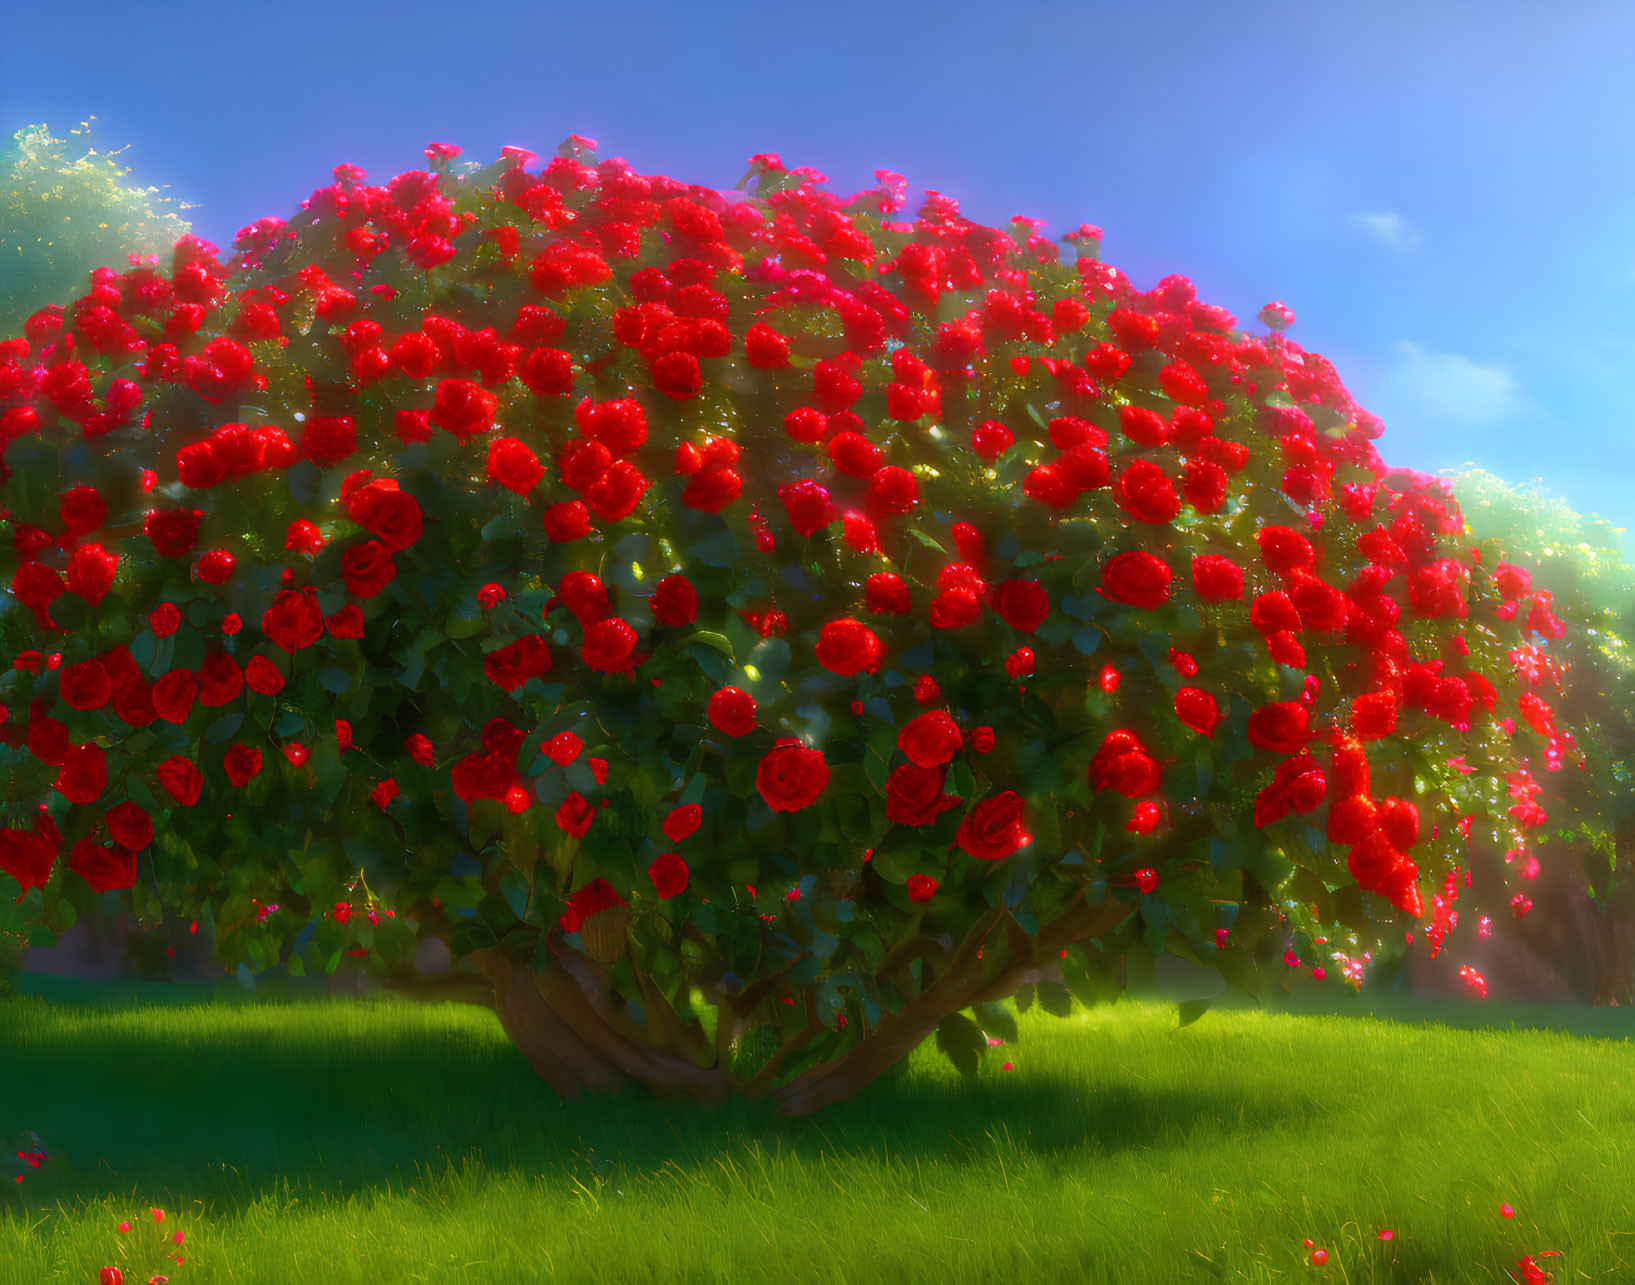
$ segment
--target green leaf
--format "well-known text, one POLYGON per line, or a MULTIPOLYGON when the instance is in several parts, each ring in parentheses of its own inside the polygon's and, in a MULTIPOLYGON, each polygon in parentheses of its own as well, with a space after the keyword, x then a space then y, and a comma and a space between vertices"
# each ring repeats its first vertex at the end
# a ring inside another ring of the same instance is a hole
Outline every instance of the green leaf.
POLYGON ((342 694, 351 687, 353 680, 353 674, 347 670, 337 667, 328 667, 319 672, 318 677, 320 682, 327 690, 336 695, 342 694))
POLYGON ((491 928, 480 919, 466 919, 456 924, 450 935, 450 949, 455 956, 466 956, 479 949, 491 947, 497 944, 497 939, 491 928))
POLYGON ((1021 1014, 1027 1011, 1034 1001, 1035 995, 1035 988, 1033 984, 1024 984, 1015 993, 1013 997, 1017 1013, 1021 1014))
POLYGON ((1180 1027, 1186 1027, 1197 1021, 1213 1005, 1213 998, 1208 999, 1192 999, 1181 1002, 1177 1009, 1180 1027))
POLYGON ((728 567, 736 564, 740 556, 739 547, 731 532, 723 524, 722 528, 695 542, 688 549, 689 556, 714 567, 728 567))
POLYGON ((689 636, 687 640, 689 645, 699 645, 711 648, 721 653, 732 663, 737 664, 732 643, 723 635, 712 631, 700 630, 689 636))
POLYGON ((212 724, 204 731, 204 739, 213 744, 219 744, 231 737, 238 731, 244 720, 244 710, 239 710, 225 715, 212 724))
POLYGON ((946 553, 943 544, 917 527, 908 527, 908 534, 924 546, 942 553, 946 553))
POLYGON ((444 627, 445 634, 452 639, 463 639, 473 637, 486 627, 480 608, 473 603, 462 607, 454 614, 449 617, 444 627))
POLYGON ((974 1005, 971 1011, 975 1019, 987 1036, 1006 1040, 1011 1043, 1019 1042, 1019 1032, 1014 1016, 999 1003, 984 1003, 974 1005))
POLYGON ((1068 987, 1050 980, 1041 980, 1037 985, 1037 999, 1042 1009, 1055 1017, 1066 1018, 1071 1014, 1072 993, 1068 987))
POLYGON ((937 1026, 936 1045, 954 1064, 961 1074, 970 1077, 977 1073, 980 1058, 986 1050, 986 1038, 975 1022, 962 1014, 955 1013, 945 1018, 937 1026))

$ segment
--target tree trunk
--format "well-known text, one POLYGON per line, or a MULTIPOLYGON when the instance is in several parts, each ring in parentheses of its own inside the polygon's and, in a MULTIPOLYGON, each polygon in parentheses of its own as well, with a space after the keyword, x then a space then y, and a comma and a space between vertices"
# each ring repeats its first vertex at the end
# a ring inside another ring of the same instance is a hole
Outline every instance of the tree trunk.
MULTIPOLYGON (((646 1026, 638 1027, 609 1000, 604 966, 564 947, 544 970, 536 974, 493 947, 468 957, 493 987, 493 1005, 507 1033, 544 1081, 569 1103, 586 1092, 616 1094, 632 1081, 644 1084, 659 1098, 685 1095, 716 1106, 730 1088, 756 1100, 766 1094, 772 1076, 788 1055, 824 1032, 810 1004, 804 1029, 787 1038, 761 1073, 745 1085, 723 1069, 734 1038, 752 1009, 771 996, 772 978, 737 1005, 725 996, 717 1011, 723 1037, 712 1051, 691 1034, 657 989, 643 985, 646 1026)), ((899 1013, 886 1015, 845 1055, 809 1069, 770 1094, 784 1115, 801 1116, 851 1096, 914 1050, 945 1018, 977 1004, 1006 998, 1069 944, 1113 931, 1134 909, 1117 901, 1093 908, 1078 901, 1030 939, 1002 904, 980 918, 934 980, 932 952, 909 951, 883 963, 878 981, 903 971, 914 957, 921 959, 923 988, 899 1013), (984 950, 1003 952, 998 968, 981 959, 984 950), (994 941, 994 929, 1004 924, 1003 942, 994 941)))

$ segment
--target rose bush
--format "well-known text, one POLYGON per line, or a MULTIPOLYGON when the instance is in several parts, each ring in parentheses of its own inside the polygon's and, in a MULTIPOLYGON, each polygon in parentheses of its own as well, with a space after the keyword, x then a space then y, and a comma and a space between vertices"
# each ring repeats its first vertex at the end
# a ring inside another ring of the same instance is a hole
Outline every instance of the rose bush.
POLYGON ((343 950, 401 978, 421 937, 438 936, 487 975, 504 1025, 544 1079, 569 1098, 636 1079, 662 1092, 772 1094, 792 1114, 847 1096, 930 1035, 966 1070, 1009 1021, 993 1002, 1015 993, 1055 1011, 1116 995, 1121 968, 1170 949, 1251 991, 1292 947, 1328 940, 1359 956, 1424 912, 1423 882, 1449 872, 1474 826, 1512 847, 1545 816, 1502 718, 1565 745, 1547 706, 1524 706, 1506 651, 1562 635, 1548 600, 1509 580, 1494 541, 1472 546, 1446 487, 1380 461, 1378 420, 1355 406, 1329 363, 1278 333, 1253 338, 1176 276, 1143 293, 1098 258, 1099 230, 1070 233, 1071 267, 1027 218, 986 229, 935 193, 905 222, 901 178, 840 201, 816 173, 758 155, 734 196, 634 171, 575 137, 537 174, 526 151, 455 171, 447 146, 381 187, 347 165, 294 216, 244 228, 230 259, 193 237, 177 242, 168 274, 96 272, 86 297, 39 312, 0 351, 6 646, 2 870, 20 889, 13 916, 47 939, 95 896, 128 890, 139 914, 210 920, 222 965, 331 971, 343 950))

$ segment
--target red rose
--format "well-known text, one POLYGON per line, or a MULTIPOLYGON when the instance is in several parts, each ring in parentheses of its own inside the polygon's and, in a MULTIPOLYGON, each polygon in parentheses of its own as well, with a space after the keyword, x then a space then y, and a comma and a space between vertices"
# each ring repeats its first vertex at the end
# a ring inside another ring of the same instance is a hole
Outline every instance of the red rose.
POLYGON ((816 658, 827 670, 843 677, 877 672, 886 651, 885 645, 875 633, 862 622, 846 617, 823 624, 815 649, 816 658))
POLYGON ((988 420, 978 425, 971 433, 971 451, 986 464, 991 465, 1014 444, 1014 435, 1007 427, 996 421, 988 420))
POLYGON ((943 794, 946 767, 923 768, 909 762, 893 769, 887 781, 887 817, 889 823, 919 826, 932 824, 942 812, 960 804, 961 797, 943 794))
POLYGON ((1208 514, 1216 512, 1224 502, 1228 488, 1228 475, 1218 464, 1199 458, 1188 459, 1184 468, 1182 488, 1186 501, 1198 512, 1208 514))
POLYGON ((588 510, 582 501, 574 500, 549 506, 543 514, 543 527, 551 542, 567 542, 583 538, 590 532, 588 510))
POLYGON ((358 598, 368 599, 381 592, 396 576, 397 570, 389 549, 379 540, 370 540, 347 551, 342 557, 342 573, 349 591, 358 598))
POLYGON ((1359 740, 1381 739, 1395 731, 1398 717, 1398 700, 1391 691, 1376 691, 1355 698, 1352 702, 1352 735, 1359 740))
POLYGON ((725 687, 714 693, 709 700, 706 711, 709 722, 719 730, 733 737, 741 737, 754 730, 756 702, 749 694, 735 687, 725 687))
POLYGON ((112 690, 108 675, 102 664, 97 659, 88 659, 62 670, 59 679, 59 692, 65 702, 74 710, 87 711, 101 708, 108 703, 112 690))
POLYGON ((588 508, 604 521, 620 521, 632 512, 649 486, 647 479, 629 460, 615 460, 602 477, 589 487, 585 494, 585 502, 588 508))
POLYGON ((517 377, 538 397, 569 395, 573 390, 574 381, 571 356, 566 352, 542 346, 533 348, 516 368, 517 377))
POLYGON ((379 808, 383 810, 400 794, 400 789, 394 778, 388 778, 378 783, 370 793, 370 799, 379 808))
POLYGON ((299 449, 302 456, 320 467, 336 464, 349 458, 358 450, 354 421, 349 417, 314 417, 305 421, 299 449))
POLYGON ((1253 627, 1264 634, 1284 633, 1297 633, 1303 629, 1304 624, 1299 613, 1288 594, 1280 590, 1273 590, 1257 594, 1251 603, 1250 622, 1253 627))
POLYGON ((939 885, 937 879, 921 874, 913 874, 908 877, 906 885, 910 902, 921 903, 930 901, 939 885))
POLYGON ((865 502, 874 513, 905 514, 913 511, 919 502, 917 482, 913 473, 902 467, 888 465, 875 472, 869 480, 865 489, 865 502))
POLYGON ((565 912, 558 920, 564 932, 571 933, 580 931, 584 920, 603 910, 627 904, 604 879, 599 878, 576 890, 569 898, 565 912))
POLYGON ((1053 466, 1072 490, 1076 499, 1078 493, 1087 490, 1099 489, 1107 484, 1110 474, 1110 466, 1105 452, 1099 447, 1086 442, 1068 449, 1053 466))
POLYGON ((1121 430, 1130 441, 1140 446, 1154 448, 1165 445, 1170 433, 1170 425, 1154 410, 1127 405, 1119 408, 1118 413, 1121 430))
POLYGON ((1465 594, 1469 573, 1467 568, 1452 559, 1441 559, 1415 569, 1408 576, 1408 595, 1410 608, 1418 617, 1464 619, 1467 613, 1465 594))
POLYGON ((74 549, 66 569, 66 588, 93 606, 98 605, 112 587, 119 559, 98 544, 85 544, 74 549))
POLYGON ((250 658, 245 667, 244 674, 245 681, 252 690, 263 695, 275 695, 285 686, 285 677, 274 662, 263 656, 257 655, 250 658))
POLYGON ((648 867, 648 874, 660 899, 670 899, 684 891, 688 883, 690 873, 685 861, 676 852, 661 853, 648 867))
POLYGON ((236 788, 242 788, 262 770, 262 756, 260 750, 244 746, 240 743, 235 743, 223 756, 223 766, 232 785, 236 788))
POLYGON ((460 760, 451 771, 451 785, 457 797, 466 802, 484 798, 499 799, 503 797, 517 777, 514 753, 509 755, 491 750, 483 753, 473 753, 460 760))
POLYGON ((1243 592, 1243 573, 1241 568, 1224 555, 1194 555, 1192 562, 1194 591, 1201 601, 1210 603, 1241 599, 1243 592))
POLYGON ((1023 493, 1029 500, 1053 510, 1066 510, 1074 504, 1081 492, 1067 470, 1053 462, 1034 466, 1023 481, 1023 493))
POLYGON ((677 807, 669 813, 661 824, 662 831, 672 843, 679 843, 697 831, 701 822, 702 810, 698 804, 685 804, 677 807))
POLYGON ((523 442, 513 437, 502 437, 491 442, 486 467, 489 478, 501 486, 523 496, 534 490, 545 471, 534 452, 523 442))
POLYGON ((1248 718, 1247 739, 1254 748, 1284 755, 1292 755, 1304 748, 1309 738, 1309 712, 1306 706, 1297 700, 1274 703, 1256 710, 1248 718))
POLYGON ((108 510, 106 502, 93 486, 78 485, 60 494, 58 502, 59 513, 66 539, 75 540, 96 530, 102 526, 108 510))
POLYGON ((310 588, 299 591, 281 590, 261 617, 261 630, 274 645, 292 654, 317 642, 323 632, 323 617, 314 592, 310 588))
POLYGON ((901 728, 896 740, 897 746, 914 765, 923 768, 941 767, 949 762, 955 753, 963 747, 963 738, 956 723, 946 711, 932 710, 917 716, 901 728))
POLYGON ((169 671, 154 684, 152 695, 153 704, 159 716, 169 722, 179 725, 185 721, 197 698, 199 688, 196 675, 190 669, 177 668, 169 671))
POLYGON ((559 766, 566 766, 575 760, 583 747, 583 740, 571 731, 563 731, 545 741, 541 747, 548 757, 559 766))
POLYGON ((70 747, 63 759, 55 788, 73 803, 85 805, 95 802, 103 793, 107 784, 107 767, 105 750, 93 743, 70 747))
POLYGON ((1031 841, 1032 836, 1023 828, 1024 801, 1019 793, 1007 791, 978 803, 960 824, 954 843, 978 860, 997 860, 1008 856, 1031 841))
POLYGON ((21 892, 25 893, 32 887, 45 887, 58 854, 58 847, 46 838, 17 829, 0 829, 0 870, 12 876, 19 883, 21 892))
POLYGON ((742 488, 742 479, 732 467, 703 468, 691 478, 682 495, 682 502, 688 507, 710 513, 719 513, 724 507, 738 498, 742 488))
POLYGON ((612 673, 630 673, 632 668, 631 654, 638 639, 636 632, 627 622, 617 616, 610 616, 585 627, 580 654, 581 660, 593 670, 612 673))
POLYGON ((324 625, 327 631, 332 637, 342 640, 355 640, 364 638, 364 619, 360 608, 355 604, 347 604, 334 614, 324 619, 324 625))
POLYGON ((556 811, 554 819, 559 827, 571 837, 582 838, 587 833, 594 818, 597 809, 592 805, 577 791, 572 791, 556 811))
POLYGON ((195 565, 194 572, 197 579, 213 585, 224 585, 230 580, 236 563, 234 556, 225 550, 213 549, 202 554, 195 565))
POLYGON ((405 746, 412 760, 421 766, 432 767, 435 761, 435 749, 431 741, 424 734, 416 733, 405 739, 405 746))
POLYGON ((687 400, 695 396, 702 388, 702 375, 697 357, 688 352, 673 351, 664 354, 648 364, 648 372, 655 389, 674 400, 687 400))
POLYGON ((1349 846, 1361 843, 1377 830, 1379 825, 1376 804, 1365 794, 1358 793, 1331 799, 1324 833, 1331 842, 1349 846))
POLYGON ((484 659, 484 671, 489 680, 506 692, 514 691, 533 677, 549 673, 553 663, 549 648, 544 639, 537 635, 528 634, 505 647, 487 653, 484 659))
POLYGON ((242 671, 231 655, 219 648, 208 651, 198 671, 199 703, 207 707, 216 707, 224 705, 235 699, 242 690, 244 683, 242 671))
POLYGON ((61 766, 65 760, 70 747, 67 724, 48 716, 44 710, 49 707, 44 700, 37 700, 30 706, 30 718, 26 742, 27 747, 32 754, 43 763, 53 766, 61 766))
POLYGON ((564 485, 581 495, 606 474, 613 461, 612 453, 604 443, 581 438, 569 440, 559 450, 557 456, 558 473, 564 485))
POLYGON ((1119 477, 1117 485, 1117 498, 1120 506, 1136 520, 1154 525, 1168 524, 1180 513, 1180 500, 1170 478, 1151 460, 1138 459, 1129 465, 1119 477))
POLYGON ((755 322, 745 332, 744 342, 746 361, 753 369, 781 369, 789 365, 789 344, 787 339, 763 322, 755 322))
POLYGON ((1493 574, 1493 581, 1504 602, 1516 601, 1531 588, 1530 574, 1526 569, 1501 561, 1496 564, 1493 574))
POLYGON ((911 611, 911 603, 907 587, 899 575, 888 572, 873 573, 867 579, 865 588, 867 609, 872 613, 907 614, 911 611))
POLYGON ((326 541, 315 524, 305 519, 298 519, 291 522, 287 528, 285 546, 286 550, 310 555, 322 548, 326 541))
POLYGON ((1200 688, 1188 687, 1178 690, 1174 698, 1174 710, 1180 721, 1190 728, 1206 737, 1212 738, 1214 729, 1223 717, 1212 694, 1200 688))
POLYGON ((159 556, 173 558, 185 557, 195 545, 200 521, 203 515, 201 510, 156 511, 147 512, 144 521, 144 532, 150 540, 159 556))
POLYGON ((601 442, 615 458, 628 456, 647 441, 648 428, 643 407, 633 398, 622 398, 597 404, 587 396, 575 408, 576 424, 586 439, 601 442))
POLYGON ((208 489, 223 480, 227 471, 223 462, 218 459, 212 441, 207 439, 180 448, 176 453, 176 460, 180 482, 191 489, 208 489))
POLYGON ((827 786, 831 773, 821 752, 802 745, 794 738, 782 738, 760 761, 756 775, 756 788, 772 811, 787 812, 801 810, 815 802, 827 786))
POLYGON ((1387 883, 1391 876, 1407 859, 1404 853, 1394 848, 1384 830, 1374 830, 1351 847, 1347 859, 1348 870, 1360 887, 1370 891, 1380 891, 1387 883))
POLYGON ((117 844, 134 852, 143 849, 154 839, 154 828, 150 815, 133 802, 126 801, 117 805, 104 814, 103 820, 111 837, 117 844))
POLYGON ((558 595, 561 605, 566 606, 582 626, 586 627, 609 616, 611 609, 605 585, 595 573, 583 570, 565 572, 559 583, 558 595))
POLYGON ((1286 630, 1269 633, 1266 639, 1270 656, 1276 663, 1292 669, 1303 669, 1305 665, 1305 651, 1296 633, 1286 630))
POLYGON ((420 538, 423 530, 423 513, 420 505, 413 495, 403 491, 390 479, 376 479, 347 494, 345 501, 349 518, 355 523, 377 536, 389 552, 395 553, 407 548, 420 538))
POLYGON ((1012 628, 1025 633, 1032 633, 1045 621, 1050 611, 1049 593, 1041 583, 1032 580, 1012 579, 1001 582, 993 591, 990 605, 1012 628))
POLYGON ((128 889, 135 884, 137 863, 136 853, 118 844, 112 846, 100 845, 87 837, 76 843, 71 851, 69 868, 81 876, 96 893, 128 889))
POLYGON ((1172 572, 1160 558, 1144 551, 1131 551, 1115 555, 1102 566, 1102 591, 1110 600, 1143 609, 1156 609, 1168 600, 1172 572))
POLYGON ((676 574, 662 578, 656 585, 650 600, 650 605, 657 623, 664 626, 679 627, 694 623, 697 617, 698 596, 695 588, 684 575, 676 574))
POLYGON ((1109 788, 1129 799, 1159 791, 1162 781, 1161 768, 1132 733, 1124 729, 1116 729, 1105 737, 1101 746, 1088 764, 1087 779, 1096 792, 1109 788))
POLYGON ((446 430, 461 440, 485 431, 493 425, 498 398, 475 383, 461 379, 442 379, 437 388, 429 423, 446 430))
POLYGON ((1310 569, 1315 563, 1315 551, 1309 541, 1299 532, 1286 526, 1270 525, 1257 532, 1255 538, 1260 548, 1262 561, 1274 574, 1286 575, 1300 569, 1310 569))
POLYGON ((808 537, 832 523, 837 515, 829 490, 814 479, 806 479, 795 483, 778 485, 778 493, 794 530, 803 537, 808 537))
POLYGON ((163 602, 148 615, 149 626, 156 637, 161 638, 170 636, 176 632, 181 622, 181 614, 179 608, 172 602, 163 602))

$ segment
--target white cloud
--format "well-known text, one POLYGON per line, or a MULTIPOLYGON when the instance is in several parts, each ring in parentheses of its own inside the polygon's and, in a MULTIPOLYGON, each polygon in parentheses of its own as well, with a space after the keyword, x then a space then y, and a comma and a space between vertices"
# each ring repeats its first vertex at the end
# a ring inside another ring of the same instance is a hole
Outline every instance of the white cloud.
POLYGON ((1444 427, 1474 429, 1486 428, 1540 413, 1542 409, 1525 396, 1509 371, 1501 365, 1484 366, 1458 354, 1429 352, 1411 341, 1401 341, 1393 347, 1396 358, 1385 374, 1382 400, 1407 412, 1417 422, 1444 427))
POLYGON ((1351 222, 1392 250, 1407 251, 1420 241, 1419 234, 1399 215, 1393 212, 1375 214, 1358 214, 1351 216, 1351 222))

